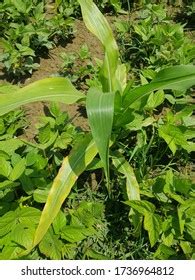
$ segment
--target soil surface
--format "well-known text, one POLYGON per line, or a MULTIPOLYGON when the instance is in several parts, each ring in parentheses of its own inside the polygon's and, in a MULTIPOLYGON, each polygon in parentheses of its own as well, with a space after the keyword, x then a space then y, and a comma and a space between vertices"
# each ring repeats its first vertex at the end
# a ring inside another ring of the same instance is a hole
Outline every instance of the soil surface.
MULTIPOLYGON (((53 76, 58 75, 60 68, 62 64, 62 60, 59 55, 64 52, 69 53, 74 53, 78 52, 83 44, 87 44, 90 51, 92 57, 102 59, 103 57, 103 49, 98 39, 89 32, 82 21, 76 19, 75 24, 75 30, 74 37, 70 41, 64 42, 60 45, 53 49, 49 51, 49 54, 45 57, 40 58, 40 66, 38 70, 34 72, 30 78, 26 78, 22 83, 22 87, 33 82, 44 78, 53 76)), ((38 123, 40 116, 45 115, 45 110, 49 103, 43 102, 36 102, 32 104, 25 105, 24 108, 26 112, 27 121, 29 125, 26 129, 24 135, 25 139, 32 141, 36 133, 35 125, 38 123)), ((63 111, 67 111, 74 124, 78 126, 84 130, 88 130, 89 127, 87 122, 86 113, 84 109, 81 105, 74 104, 70 105, 61 104, 61 108, 63 111)), ((1 68, 0 70, 0 80, 6 81, 6 77, 3 73, 1 68)))

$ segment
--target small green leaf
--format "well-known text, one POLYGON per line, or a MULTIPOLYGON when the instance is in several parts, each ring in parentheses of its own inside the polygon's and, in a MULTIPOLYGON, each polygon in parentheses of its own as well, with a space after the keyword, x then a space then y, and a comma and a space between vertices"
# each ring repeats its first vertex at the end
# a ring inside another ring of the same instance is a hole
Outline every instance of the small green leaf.
POLYGON ((154 93, 153 91, 149 96, 149 97, 147 101, 146 109, 148 109, 152 110, 159 106, 161 104, 162 104, 165 98, 164 94, 165 93, 161 90, 158 91, 154 93))
POLYGON ((63 242, 57 238, 59 237, 55 235, 54 234, 53 232, 50 228, 48 231, 41 242, 40 241, 39 248, 40 252, 46 256, 47 257, 53 260, 61 260, 62 249, 63 247, 63 242))
POLYGON ((87 236, 91 236, 95 234, 96 232, 96 230, 92 227, 87 228, 83 226, 66 226, 61 234, 61 237, 66 240, 72 243, 81 241, 87 237, 87 236))
POLYGON ((37 188, 33 193, 33 198, 36 202, 40 203, 44 203, 48 200, 47 199, 49 192, 49 188, 43 189, 37 188))
POLYGON ((146 212, 144 216, 144 227, 148 232, 150 243, 152 248, 154 246, 159 238, 159 237, 161 230, 161 220, 159 215, 150 212, 146 212))
POLYGON ((25 159, 21 159, 14 167, 11 172, 9 176, 9 179, 13 181, 15 181, 20 178, 20 177, 23 173, 26 167, 26 161, 25 159))
POLYGON ((126 183, 126 187, 127 195, 129 200, 140 200, 140 192, 139 185, 138 183, 132 167, 130 165, 125 159, 124 157, 117 153, 115 157, 113 157, 113 163, 119 172, 125 175, 126 183))
POLYGON ((27 249, 31 247, 33 242, 33 239, 35 231, 35 225, 33 228, 33 223, 30 227, 29 222, 26 226, 26 224, 19 223, 21 224, 16 225, 16 226, 12 232, 11 235, 11 240, 22 246, 27 249))
POLYGON ((152 216, 155 210, 155 206, 151 203, 147 201, 141 200, 142 201, 138 200, 140 201, 134 200, 130 200, 132 201, 127 201, 124 203, 130 206, 141 214, 144 215, 148 213, 149 212, 152 216))
POLYGON ((66 221, 67 223, 66 218, 65 213, 64 213, 61 211, 60 211, 54 220, 52 224, 55 234, 59 234, 66 225, 66 221))
POLYGON ((0 141, 0 151, 4 151, 6 153, 10 155, 12 155, 14 151, 15 151, 19 148, 25 145, 22 141, 16 138, 17 139, 10 139, 2 141, 0 141))
POLYGON ((9 162, 5 160, 6 159, 1 157, 0 160, 0 175, 5 177, 8 178, 9 178, 9 176, 12 170, 11 166, 9 162))

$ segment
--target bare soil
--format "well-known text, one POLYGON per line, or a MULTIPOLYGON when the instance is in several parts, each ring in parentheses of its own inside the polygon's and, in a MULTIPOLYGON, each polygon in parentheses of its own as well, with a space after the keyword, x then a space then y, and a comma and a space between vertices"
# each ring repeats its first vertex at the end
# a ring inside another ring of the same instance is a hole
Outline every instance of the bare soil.
MULTIPOLYGON (((38 70, 34 72, 30 78, 26 78, 21 84, 24 86, 41 79, 55 75, 58 75, 62 62, 60 54, 64 52, 69 53, 73 53, 78 52, 83 44, 87 44, 89 48, 91 54, 93 58, 103 59, 103 49, 98 39, 89 32, 82 21, 76 19, 75 24, 75 32, 74 36, 70 41, 66 42, 62 42, 62 44, 53 49, 49 51, 48 56, 40 58, 40 66, 38 70)), ((24 135, 25 139, 32 141, 36 133, 36 129, 35 125, 38 123, 40 116, 45 115, 45 110, 49 103, 43 102, 34 102, 36 103, 25 105, 24 107, 26 114, 27 121, 29 125, 26 129, 24 135)), ((78 126, 84 130, 88 130, 89 127, 87 121, 86 114, 84 108, 80 105, 75 104, 69 105, 61 104, 61 108, 63 111, 67 111, 74 124, 78 126)), ((2 70, 0 70, 0 79, 6 81, 7 77, 2 73, 2 70)))

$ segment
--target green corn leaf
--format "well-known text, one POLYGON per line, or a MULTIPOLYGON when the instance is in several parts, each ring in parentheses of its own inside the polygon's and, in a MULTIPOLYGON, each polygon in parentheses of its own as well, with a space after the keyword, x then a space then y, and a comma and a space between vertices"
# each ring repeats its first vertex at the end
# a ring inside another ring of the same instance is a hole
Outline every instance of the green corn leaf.
POLYGON ((151 83, 141 86, 135 88, 135 89, 128 91, 123 100, 124 108, 128 108, 132 103, 153 91, 161 89, 170 89, 183 91, 194 85, 195 85, 195 66, 191 65, 185 65, 181 66, 175 66, 164 69, 158 72, 158 73, 151 83))
MULTIPOLYGON (((105 57, 102 69, 100 74, 100 78, 102 83, 104 92, 117 91, 119 83, 116 73, 119 63, 119 54, 118 47, 114 38, 111 28, 108 23, 106 19, 93 2, 92 0, 77 0, 81 6, 82 14, 85 24, 90 31, 100 40, 105 50, 105 57)), ((124 74, 123 76, 123 82, 124 80, 124 74)))
POLYGON ((62 102, 68 104, 74 103, 83 98, 85 98, 84 94, 83 94, 76 90, 69 80, 64 78, 58 77, 53 78, 47 78, 33 83, 15 91, 8 94, 0 94, 0 116, 20 106, 31 102, 40 101, 57 101, 62 102))
POLYGON ((114 93, 104 93, 94 88, 90 89, 87 95, 86 105, 89 122, 94 140, 96 144, 105 172, 107 178, 108 188, 109 190, 109 141, 111 136, 113 120, 114 108, 114 93))
POLYGON ((79 175, 85 170, 87 166, 93 159, 97 153, 97 149, 94 141, 91 141, 91 136, 87 135, 83 141, 75 148, 69 156, 65 158, 59 171, 54 181, 48 196, 47 201, 43 210, 42 213, 39 224, 36 230, 34 241, 34 247, 40 242, 47 231, 49 227, 54 220, 60 210, 62 204, 70 192, 79 175))
POLYGON ((112 159, 114 165, 120 173, 124 174, 126 179, 126 187, 127 195, 129 200, 140 200, 140 194, 139 185, 136 178, 133 168, 130 165, 125 159, 124 157, 119 154, 116 154, 112 159))

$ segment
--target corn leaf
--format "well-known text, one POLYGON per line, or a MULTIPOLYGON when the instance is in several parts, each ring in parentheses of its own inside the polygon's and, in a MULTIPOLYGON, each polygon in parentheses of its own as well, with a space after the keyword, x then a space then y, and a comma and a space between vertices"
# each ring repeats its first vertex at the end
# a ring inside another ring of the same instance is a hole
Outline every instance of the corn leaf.
POLYGON ((195 85, 195 66, 191 65, 183 65, 181 66, 175 66, 164 69, 158 72, 158 73, 151 83, 141 86, 135 88, 135 89, 128 91, 126 95, 124 97, 123 103, 125 108, 129 107, 131 104, 144 96, 153 91, 161 89, 170 89, 183 91, 194 85, 195 85))
POLYGON ((76 102, 81 99, 86 97, 85 95, 76 90, 69 80, 59 77, 53 78, 47 78, 33 83, 8 94, 4 93, 0 93, 0 116, 20 106, 31 102, 40 101, 57 101, 69 104, 76 102))
POLYGON ((44 209, 43 209, 39 224, 36 230, 33 247, 37 245, 40 242, 60 210, 62 204, 67 197, 71 190, 79 175, 85 170, 87 166, 93 159, 97 153, 97 149, 94 141, 92 140, 90 135, 87 135, 81 143, 77 146, 75 148, 69 156, 65 158, 59 171, 54 181, 48 196, 44 209))
POLYGON ((106 19, 93 2, 92 0, 78 0, 81 7, 83 19, 87 28, 100 40, 105 50, 105 57, 102 69, 100 74, 100 78, 103 86, 103 91, 106 92, 114 91, 118 89, 118 83, 117 79, 116 72, 118 66, 119 58, 119 54, 118 47, 115 40, 111 29, 106 19))
POLYGON ((106 176, 107 180, 108 190, 109 188, 109 141, 111 136, 113 120, 114 108, 114 93, 103 93, 97 89, 93 88, 94 89, 90 89, 87 95, 86 105, 89 122, 93 137, 97 147, 100 157, 102 161, 106 176))
POLYGON ((117 168, 118 172, 123 173, 121 174, 125 175, 126 183, 126 189, 127 195, 129 200, 140 200, 140 192, 139 185, 136 178, 133 168, 130 165, 125 159, 125 158, 118 153, 116 154, 114 154, 114 156, 112 158, 113 163, 116 168, 117 168))

